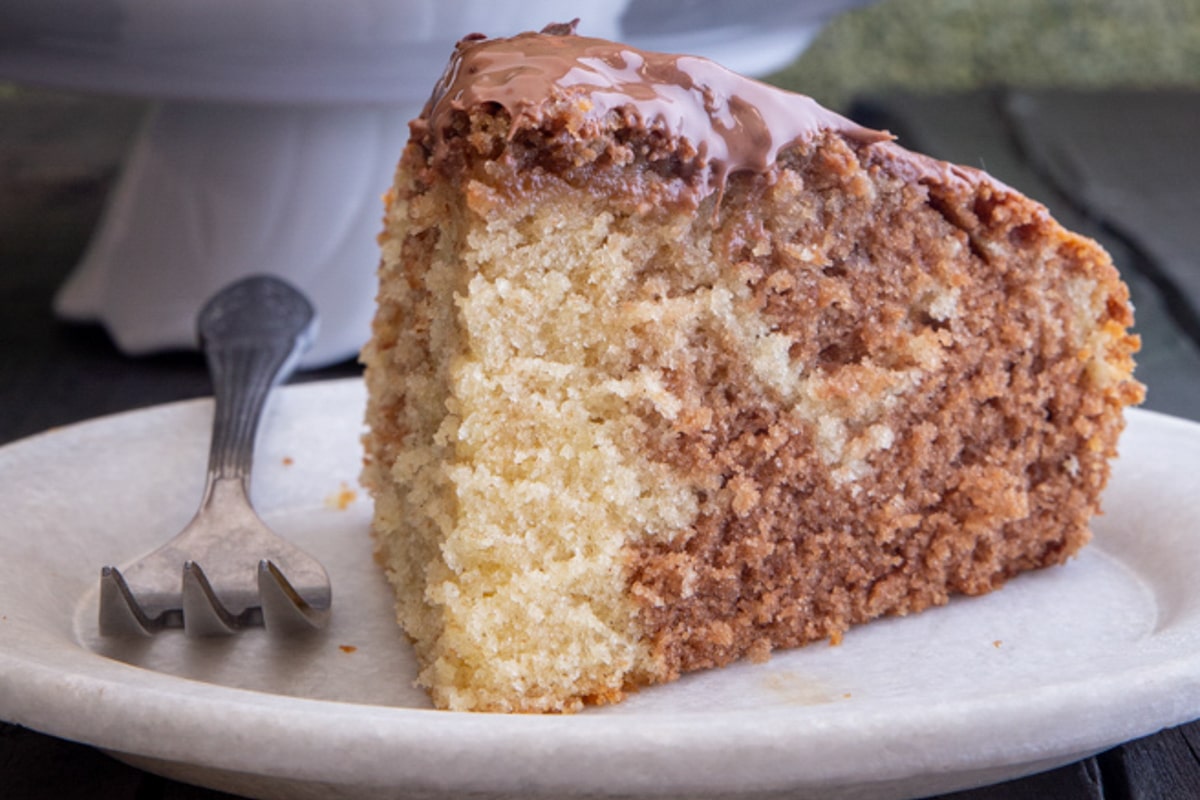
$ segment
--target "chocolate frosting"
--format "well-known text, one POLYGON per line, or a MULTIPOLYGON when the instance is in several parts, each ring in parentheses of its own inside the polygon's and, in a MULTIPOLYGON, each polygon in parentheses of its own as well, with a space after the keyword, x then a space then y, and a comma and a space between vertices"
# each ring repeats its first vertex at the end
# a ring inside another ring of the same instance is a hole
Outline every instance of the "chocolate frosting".
POLYGON ((764 173, 772 168, 780 149, 829 129, 861 145, 890 140, 890 134, 865 128, 819 105, 815 100, 747 78, 701 57, 648 52, 606 40, 575 35, 573 23, 497 40, 476 34, 462 39, 422 115, 435 139, 451 126, 452 112, 494 103, 504 107, 513 120, 512 130, 539 124, 550 107, 572 107, 586 120, 602 120, 611 112, 631 113, 641 126, 689 141, 706 164, 710 189, 720 190, 729 174, 745 171, 764 173))

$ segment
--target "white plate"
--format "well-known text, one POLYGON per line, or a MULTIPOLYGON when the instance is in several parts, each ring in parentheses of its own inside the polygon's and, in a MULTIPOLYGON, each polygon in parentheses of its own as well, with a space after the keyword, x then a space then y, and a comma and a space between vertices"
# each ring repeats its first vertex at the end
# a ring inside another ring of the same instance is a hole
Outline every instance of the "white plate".
POLYGON ((467 792, 529 794, 740 794, 869 798, 911 797, 997 781, 1061 764, 1200 714, 1200 424, 1134 411, 1093 544, 1067 566, 1020 577, 999 593, 852 630, 840 647, 818 645, 777 655, 765 665, 740 664, 641 692, 621 704, 564 717, 477 715, 433 711, 411 683, 415 670, 410 650, 391 620, 389 593, 369 555, 369 501, 356 489, 363 390, 354 380, 292 387, 278 394, 260 444, 254 496, 266 519, 325 561, 334 580, 335 618, 327 635, 306 643, 275 643, 260 631, 221 641, 190 641, 172 632, 135 646, 99 640, 94 623, 99 566, 133 559, 187 521, 199 494, 206 454, 210 405, 197 401, 115 416, 44 434, 0 449, 0 717, 44 732, 97 745, 133 763, 175 778, 261 798, 434 796, 467 792))

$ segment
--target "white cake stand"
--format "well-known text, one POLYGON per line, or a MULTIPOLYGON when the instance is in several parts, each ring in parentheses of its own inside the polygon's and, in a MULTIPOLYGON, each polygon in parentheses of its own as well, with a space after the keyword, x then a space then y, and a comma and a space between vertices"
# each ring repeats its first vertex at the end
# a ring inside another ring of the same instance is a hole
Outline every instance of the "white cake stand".
POLYGON ((709 0, 689 3, 592 0, 149 0, 8 0, 0 6, 0 78, 66 88, 153 98, 90 246, 56 297, 55 311, 66 320, 100 322, 129 356, 194 346, 194 317, 201 303, 222 285, 248 274, 265 272, 287 277, 315 299, 322 330, 303 366, 315 367, 353 357, 369 334, 382 203, 411 119, 418 113, 457 39, 472 31, 503 36, 580 16, 582 34, 623 40, 643 48, 705 55, 745 74, 763 74, 796 58, 831 14, 862 0, 709 0))

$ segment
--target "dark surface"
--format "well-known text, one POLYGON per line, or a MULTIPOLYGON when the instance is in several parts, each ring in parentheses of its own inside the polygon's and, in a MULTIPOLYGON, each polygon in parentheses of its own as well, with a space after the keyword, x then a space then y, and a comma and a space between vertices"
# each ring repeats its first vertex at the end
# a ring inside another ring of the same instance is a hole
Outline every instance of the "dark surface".
MULTIPOLYGON (((126 103, 32 94, 0 103, 0 443, 94 416, 207 394, 210 386, 200 357, 186 352, 130 360, 116 351, 101 327, 61 324, 49 312, 52 295, 87 243, 139 109, 126 103)), ((1071 126, 1085 125, 1095 140, 1103 133, 1149 140, 1163 163, 1183 157, 1193 170, 1198 162, 1186 136, 1171 144, 1153 136, 1155 106, 1172 115, 1189 103, 1194 120, 1200 99, 1192 95, 1118 97, 989 92, 949 97, 892 96, 865 101, 853 113, 864 122, 894 130, 905 144, 970 165, 984 166, 1006 182, 1047 203, 1068 226, 1102 239, 1132 287, 1144 343, 1138 375, 1150 388, 1147 407, 1191 418, 1200 417, 1200 351, 1189 333, 1200 299, 1183 291, 1184 277, 1200 275, 1200 266, 1178 241, 1199 231, 1200 185, 1194 180, 1172 183, 1170 194, 1157 191, 1144 170, 1129 175, 1141 203, 1185 202, 1188 213, 1164 215, 1193 230, 1155 228, 1157 216, 1143 207, 1135 230, 1085 193, 1088 163, 1058 175, 1047 169, 1042 144, 1071 140, 1071 126), (1121 116, 1123 103, 1142 103, 1145 126, 1103 126, 1104 114, 1121 116)), ((1174 800, 1200 797, 1200 721, 1120 746, 1096 757, 1033 777, 947 796, 960 800, 1011 800, 1041 798, 1069 800, 1174 800)), ((133 769, 87 747, 0 722, 0 799, 117 798, 121 800, 215 800, 226 795, 172 782, 133 769)), ((358 366, 350 362, 298 377, 310 381, 358 374, 358 366)), ((1121 152, 1121 141, 1098 141, 1095 152, 1121 152)))

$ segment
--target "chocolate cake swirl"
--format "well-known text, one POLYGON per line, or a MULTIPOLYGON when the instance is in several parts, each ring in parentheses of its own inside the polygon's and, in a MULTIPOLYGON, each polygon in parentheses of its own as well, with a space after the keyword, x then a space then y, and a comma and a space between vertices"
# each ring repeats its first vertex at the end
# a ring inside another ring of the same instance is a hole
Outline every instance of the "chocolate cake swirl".
POLYGON ((921 156, 814 103, 691 56, 659 54, 579 35, 568 25, 506 39, 464 38, 411 133, 386 199, 377 314, 364 358, 368 400, 363 481, 373 495, 375 553, 396 593, 397 612, 435 706, 460 710, 561 712, 620 699, 630 690, 823 639, 838 642, 853 626, 992 591, 1020 572, 1062 563, 1086 543, 1122 426, 1121 407, 1139 401, 1128 291, 1100 246, 1063 229, 1042 206, 979 171, 921 156))

